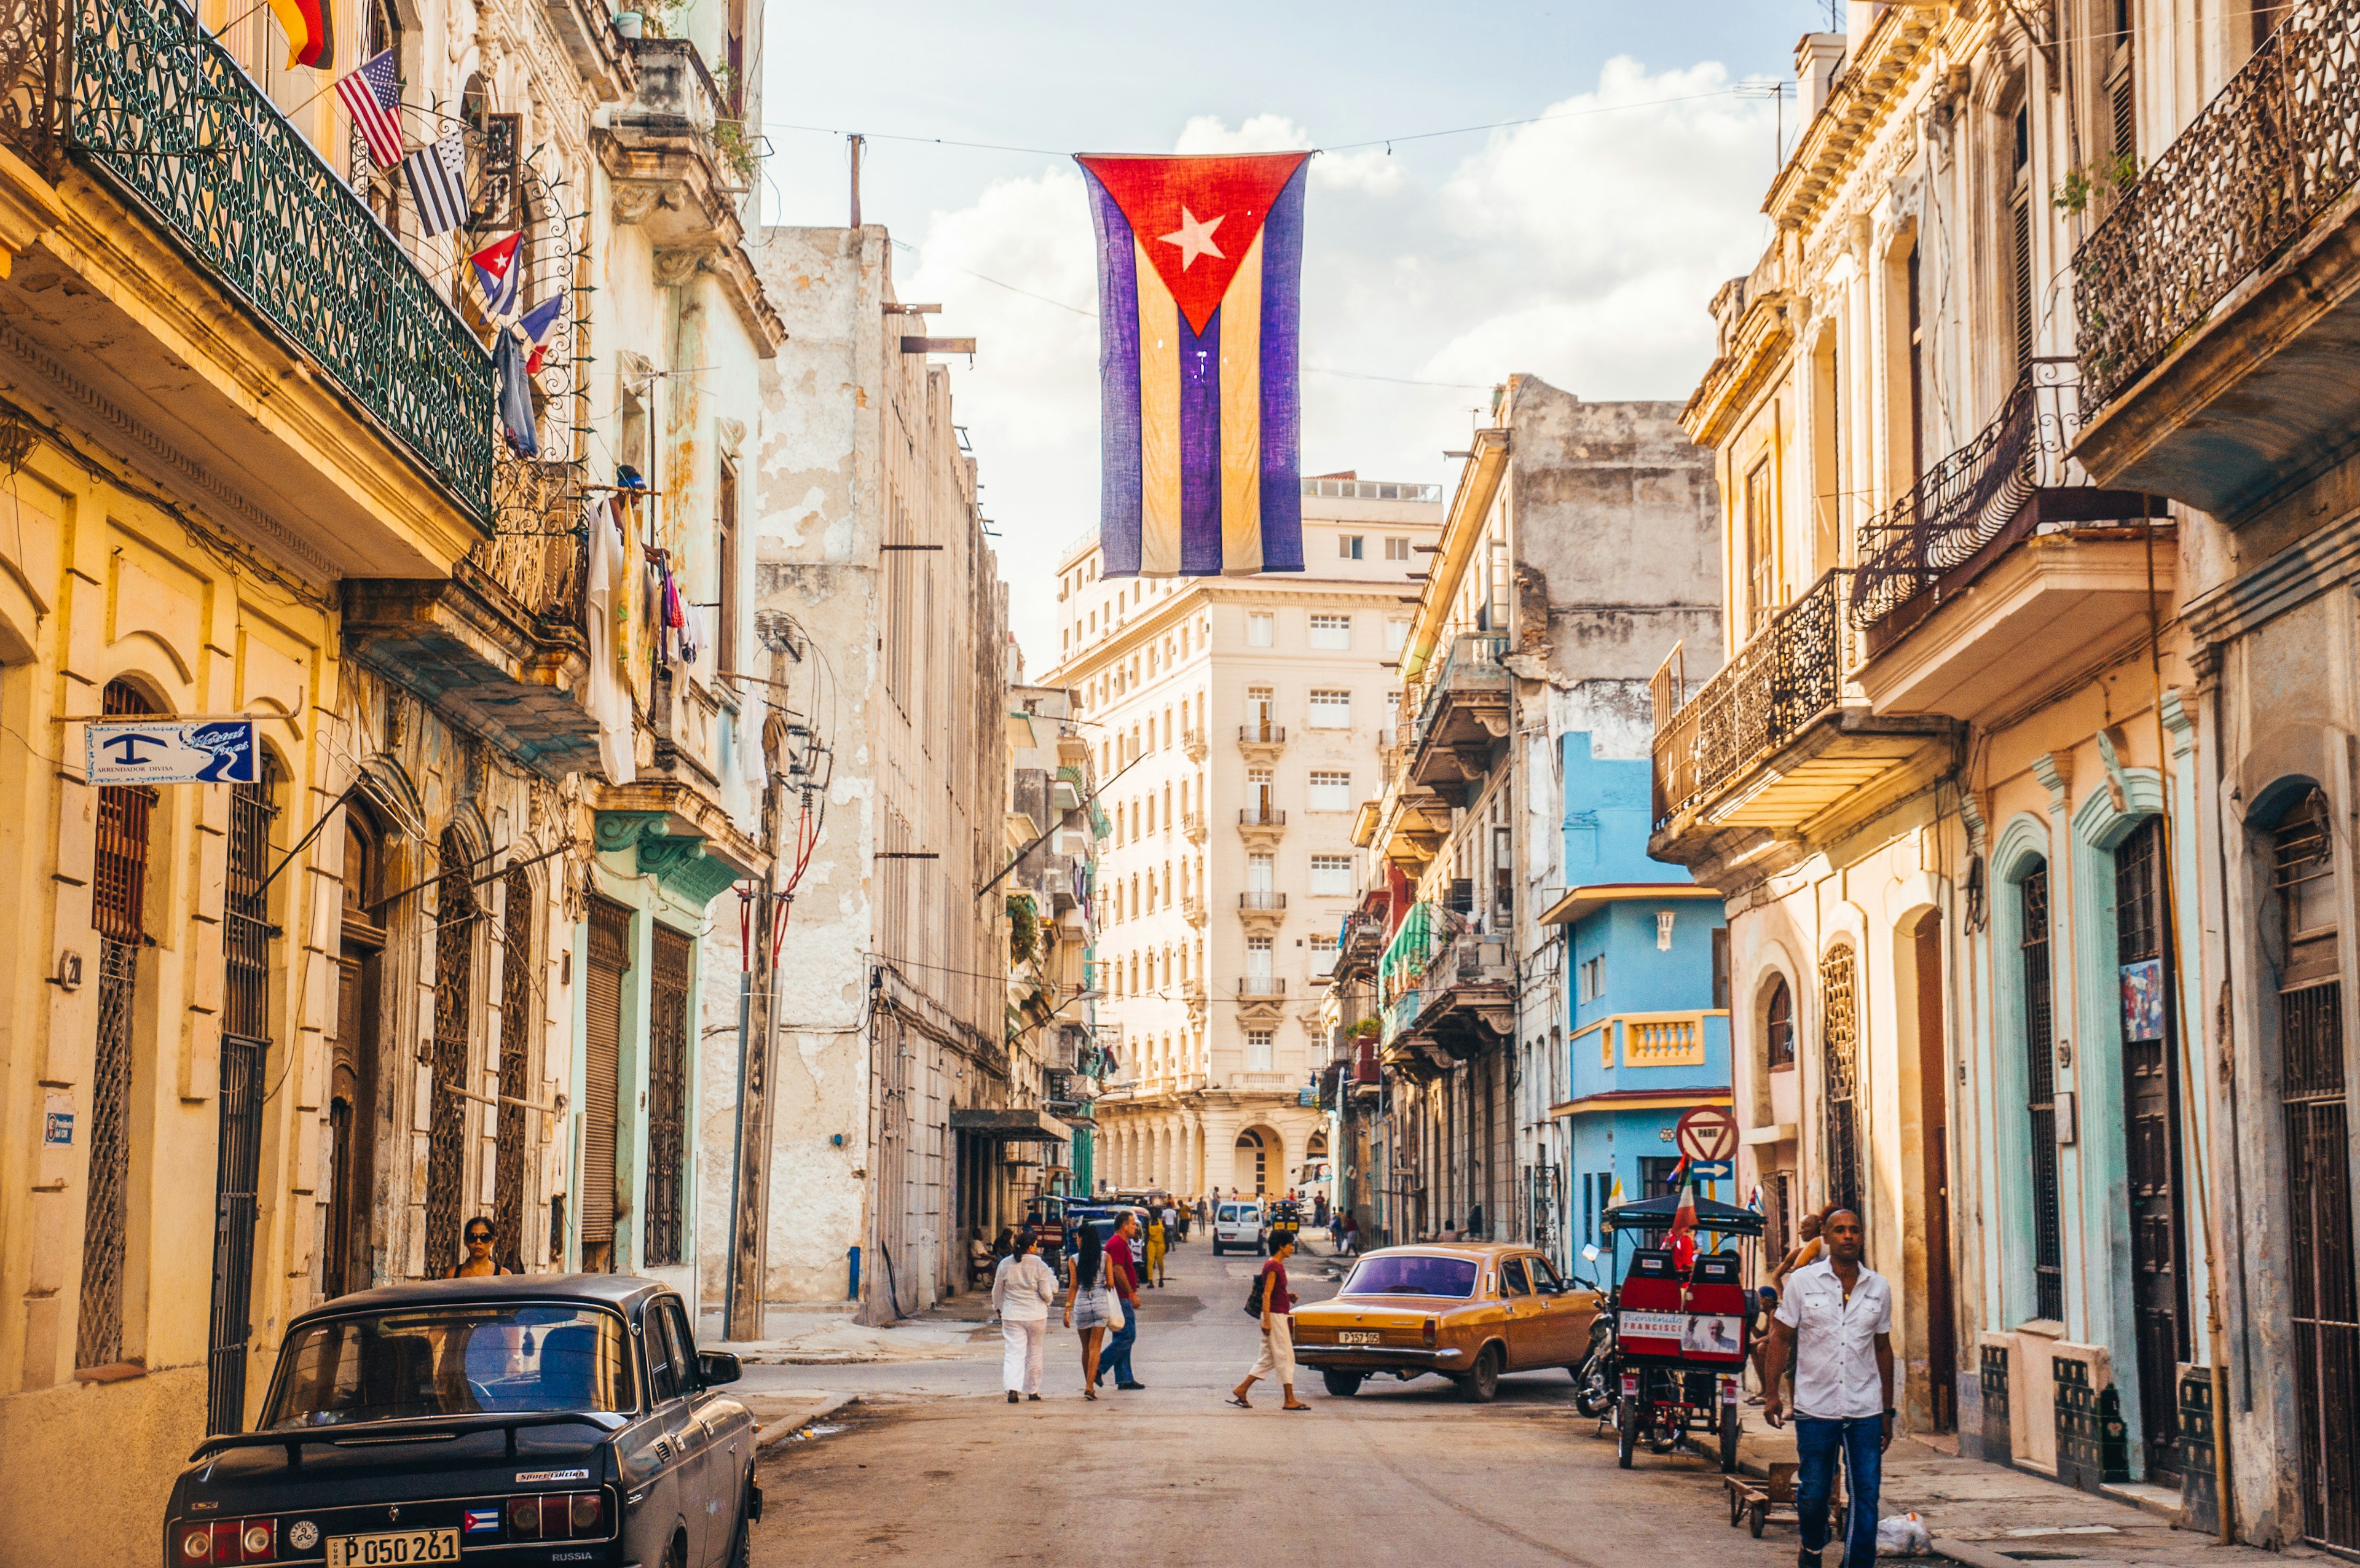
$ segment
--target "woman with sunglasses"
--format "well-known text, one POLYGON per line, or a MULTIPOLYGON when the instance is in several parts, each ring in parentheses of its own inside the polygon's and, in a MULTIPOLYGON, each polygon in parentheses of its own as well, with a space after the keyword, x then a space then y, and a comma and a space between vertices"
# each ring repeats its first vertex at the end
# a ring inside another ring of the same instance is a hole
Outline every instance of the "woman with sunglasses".
POLYGON ((445 1278, 486 1277, 513 1273, 510 1269, 499 1266, 493 1258, 496 1230, 487 1217, 478 1215, 468 1220, 462 1231, 466 1255, 464 1260, 453 1266, 446 1272, 445 1278))

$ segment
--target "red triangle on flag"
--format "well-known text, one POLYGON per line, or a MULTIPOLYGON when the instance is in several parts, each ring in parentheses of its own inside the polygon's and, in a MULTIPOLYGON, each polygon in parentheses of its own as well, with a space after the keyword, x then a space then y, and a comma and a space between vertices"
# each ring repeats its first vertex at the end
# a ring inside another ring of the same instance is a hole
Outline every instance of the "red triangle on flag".
POLYGON ((1278 195, 1310 153, 1200 156, 1080 156, 1076 160, 1099 180, 1131 226, 1142 247, 1193 330, 1200 334, 1221 302, 1278 195))

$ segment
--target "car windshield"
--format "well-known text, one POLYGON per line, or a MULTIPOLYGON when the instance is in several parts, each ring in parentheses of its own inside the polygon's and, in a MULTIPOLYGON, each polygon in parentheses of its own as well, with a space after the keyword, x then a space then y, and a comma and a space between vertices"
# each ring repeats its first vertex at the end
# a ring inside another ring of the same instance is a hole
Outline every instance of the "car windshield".
POLYGON ((1371 1295, 1400 1294, 1463 1299, 1472 1296, 1478 1267, 1471 1259, 1448 1257, 1409 1255, 1369 1258, 1359 1264, 1343 1287, 1342 1295, 1371 1295))
POLYGON ((612 1312, 562 1304, 521 1302, 430 1307, 340 1316, 304 1326, 283 1346, 278 1392, 262 1427, 274 1430, 421 1417, 559 1410, 628 1411, 636 1407, 632 1365, 623 1322, 612 1312))

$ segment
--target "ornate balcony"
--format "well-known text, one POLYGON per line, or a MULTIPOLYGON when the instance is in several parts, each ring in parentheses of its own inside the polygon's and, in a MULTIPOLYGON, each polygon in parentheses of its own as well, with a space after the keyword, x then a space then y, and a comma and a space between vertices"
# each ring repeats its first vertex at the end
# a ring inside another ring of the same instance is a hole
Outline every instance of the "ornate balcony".
POLYGON ((1240 809, 1239 819, 1240 837, 1251 846, 1267 846, 1274 844, 1284 836, 1287 814, 1283 810, 1258 804, 1240 809))
POLYGON ((1272 929, 1283 923, 1285 916, 1287 895, 1282 891, 1250 890, 1240 893, 1239 909, 1241 920, 1249 929, 1272 929))
POLYGON ((1284 727, 1264 720, 1247 723, 1240 727, 1238 741, 1240 749, 1248 762, 1273 762, 1285 747, 1287 733, 1284 727))
POLYGON ((609 178, 615 220, 642 226, 654 246, 657 281, 676 287, 699 271, 712 275, 751 337, 767 350, 784 341, 786 332, 742 246, 744 232, 739 211, 755 171, 751 140, 693 44, 683 38, 640 38, 629 42, 638 77, 632 101, 610 111, 593 133, 597 155, 609 178))
POLYGON ((1677 648, 1655 679, 1656 729, 1653 751, 1655 833, 1650 854, 1692 866, 1710 854, 1698 838, 1725 827, 1806 832, 1838 816, 1877 809, 1906 783, 1909 768, 1924 760, 1929 740, 1946 740, 1951 727, 1946 721, 1879 719, 1846 691, 1857 659, 1850 611, 1852 573, 1832 570, 1799 599, 1784 608, 1684 705, 1681 653, 1677 648))
POLYGON ((1416 720, 1409 757, 1408 777, 1454 806, 1464 805, 1478 781, 1490 770, 1496 747, 1513 724, 1510 673, 1500 661, 1506 650, 1506 637, 1492 633, 1471 633, 1453 637, 1447 656, 1427 684, 1416 720))
POLYGON ((1266 975, 1249 975, 1239 978, 1237 995, 1240 1000, 1283 999, 1285 994, 1284 977, 1266 975))
POLYGON ((1183 817, 1182 825, 1183 835, 1192 845, 1202 845, 1206 841, 1208 830, 1206 814, 1200 811, 1188 812, 1183 817))
POLYGON ((2244 67, 2136 180, 2077 252, 2072 264, 2085 407, 2092 412, 2073 452, 2100 484, 2166 495, 2235 521, 2343 461, 2348 430, 2360 419, 2360 385, 2349 375, 2351 346, 2360 324, 2360 0, 2313 0, 2291 8, 2244 67))
POLYGON ((1192 730, 1184 733, 1182 743, 1183 755, 1191 762, 1203 763, 1208 755, 1208 745, 1204 732, 1192 730))
POLYGON ((475 530, 488 523, 492 502, 494 384, 488 354, 361 200, 183 5, 171 0, 19 0, 0 22, 0 143, 18 159, 0 180, 0 248, 29 308, 6 311, 12 328, 58 362, 62 393, 202 457, 199 488, 223 489, 263 532, 276 526, 317 540, 324 576, 442 570, 471 541, 444 534, 424 546, 399 527, 421 503, 392 484, 378 496, 317 483, 314 475, 355 465, 336 448, 375 435, 405 457, 475 530), (106 210, 117 199, 169 242, 169 249, 127 245, 106 210), (117 299, 134 295, 188 305, 137 315, 117 299), (63 236, 55 258, 27 254, 52 228, 63 236), (317 428, 306 419, 355 419, 353 430, 317 428), (69 166, 96 176, 98 190, 71 179, 69 166), (215 292, 235 308, 225 314, 208 308, 215 292))
POLYGON ((585 554, 578 465, 504 461, 497 470, 498 532, 480 542, 447 578, 348 579, 344 586, 344 639, 348 655, 495 744, 518 761, 552 779, 598 767, 597 729, 580 699, 588 655, 582 627, 585 554))
POLYGON ((1185 895, 1180 902, 1185 922, 1192 927, 1201 928, 1205 925, 1208 913, 1207 904, 1203 898, 1195 895, 1185 895))

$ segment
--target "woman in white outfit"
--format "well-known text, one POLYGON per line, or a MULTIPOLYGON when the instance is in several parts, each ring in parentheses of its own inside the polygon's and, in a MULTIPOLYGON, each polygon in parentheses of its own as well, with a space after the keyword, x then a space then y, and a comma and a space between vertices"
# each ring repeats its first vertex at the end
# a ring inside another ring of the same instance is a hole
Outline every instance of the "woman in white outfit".
POLYGON ((1017 1403, 1022 1396, 1039 1401, 1049 1311, 1059 1290, 1056 1277, 1037 1256, 1037 1237, 1029 1227, 1017 1234, 1013 1251, 1000 1262, 993 1279, 992 1298, 1002 1324, 1004 1345, 1003 1378, 1009 1403, 1017 1403))

